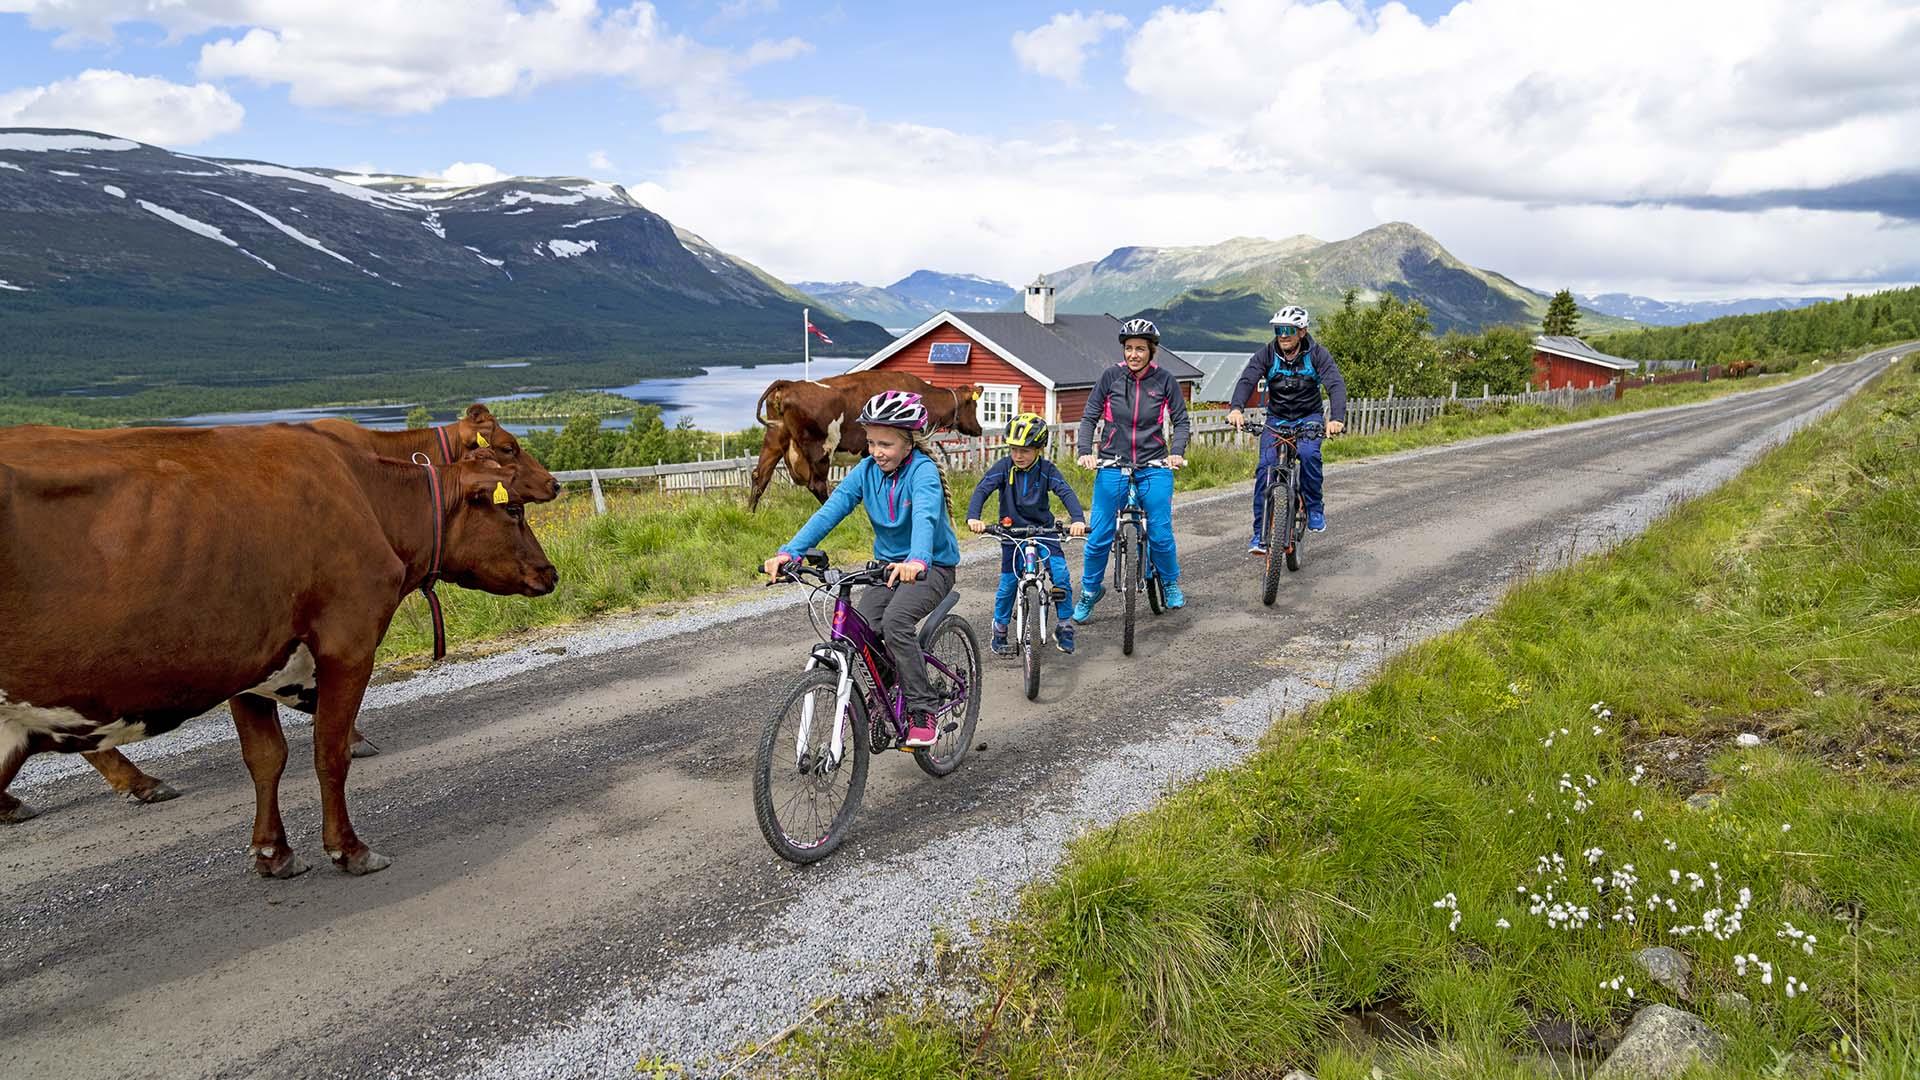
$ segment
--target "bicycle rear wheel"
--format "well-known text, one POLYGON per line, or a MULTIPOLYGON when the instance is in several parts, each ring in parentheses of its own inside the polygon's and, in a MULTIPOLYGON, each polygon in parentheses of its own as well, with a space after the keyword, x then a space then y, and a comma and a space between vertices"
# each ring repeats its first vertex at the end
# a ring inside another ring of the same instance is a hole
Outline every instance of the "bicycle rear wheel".
POLYGON ((1025 695, 1029 701, 1037 699, 1044 651, 1044 619, 1049 615, 1044 606, 1043 594, 1038 585, 1030 583, 1024 588, 1021 602, 1024 613, 1024 624, 1021 645, 1025 679, 1025 695))
POLYGON ((844 840, 862 798, 869 763, 866 708, 856 684, 852 689, 847 714, 841 721, 842 758, 832 763, 830 753, 836 709, 837 672, 820 668, 805 674, 765 725, 758 749, 752 787, 756 818, 769 845, 782 858, 798 864, 814 863, 832 853, 844 840), (800 737, 803 721, 808 729, 804 747, 800 737))
POLYGON ((1289 500, 1286 505, 1291 509, 1292 524, 1286 555, 1286 565, 1290 572, 1297 571, 1300 566, 1301 545, 1307 532, 1307 521, 1299 467, 1297 463, 1290 475, 1287 493, 1289 500))
POLYGON ((929 680, 934 692, 959 704, 938 718, 939 734, 934 746, 914 749, 914 760, 924 772, 935 777, 944 777, 956 769, 972 744, 980 712, 983 693, 980 650, 974 630, 964 618, 949 613, 941 621, 931 638, 927 653, 951 672, 951 676, 933 664, 928 665, 929 680))
POLYGON ((1281 565, 1286 556, 1282 549, 1289 543, 1284 525, 1278 520, 1281 516, 1276 509, 1281 505, 1284 492, 1276 490, 1276 483, 1269 481, 1263 514, 1262 534, 1267 543, 1262 594, 1263 605, 1271 606, 1275 603, 1281 572, 1281 565))
POLYGON ((1123 590, 1123 631, 1122 646, 1124 655, 1131 655, 1134 647, 1139 570, 1135 564, 1137 559, 1137 528, 1129 521, 1119 527, 1114 550, 1116 554, 1115 579, 1123 590))

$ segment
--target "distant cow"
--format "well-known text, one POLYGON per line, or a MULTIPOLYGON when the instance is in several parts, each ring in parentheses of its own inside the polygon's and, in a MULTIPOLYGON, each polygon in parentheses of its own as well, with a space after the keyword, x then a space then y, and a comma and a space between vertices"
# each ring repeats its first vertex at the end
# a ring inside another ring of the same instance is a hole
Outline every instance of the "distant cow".
POLYGON ((1738 378, 1749 374, 1756 366, 1755 362, 1748 360, 1736 360, 1726 365, 1724 369, 1724 376, 1730 378, 1738 378))
MULTIPOLYGON (((258 874, 286 878, 307 869, 285 839, 277 789, 287 754, 275 702, 312 713, 326 852, 339 868, 355 875, 377 871, 390 863, 358 840, 348 819, 345 791, 351 729, 372 672, 374 655, 402 598, 435 574, 457 585, 500 594, 545 595, 558 576, 523 518, 523 501, 506 487, 517 474, 485 449, 451 465, 423 466, 379 458, 304 425, 165 431, 169 446, 157 450, 152 431, 98 432, 94 440, 7 438, 0 448, 0 621, 9 631, 0 635, 0 793, 32 752, 92 752, 159 734, 228 700, 257 794, 251 853, 258 874)), ((32 812, 10 795, 0 794, 0 821, 25 820, 32 812)))
POLYGON ((829 473, 833 453, 865 454, 865 430, 855 422, 865 402, 874 395, 891 389, 921 393, 935 429, 951 428, 971 437, 983 434, 976 414, 980 387, 940 388, 912 374, 878 370, 843 374, 818 381, 776 380, 764 391, 757 405, 756 418, 767 428, 762 449, 753 474, 748 507, 756 510, 775 468, 784 457, 793 483, 808 488, 823 504, 830 492, 829 473))

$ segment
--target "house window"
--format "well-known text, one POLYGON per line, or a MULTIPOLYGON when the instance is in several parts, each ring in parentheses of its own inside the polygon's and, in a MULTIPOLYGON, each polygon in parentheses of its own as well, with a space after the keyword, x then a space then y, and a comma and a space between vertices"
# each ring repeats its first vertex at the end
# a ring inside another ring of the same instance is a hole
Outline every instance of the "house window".
POLYGON ((940 342, 930 344, 928 360, 930 364, 965 364, 969 362, 971 343, 951 343, 940 342))
POLYGON ((1019 386, 983 384, 976 412, 984 432, 991 438, 1003 432, 1007 424, 1019 411, 1019 386))

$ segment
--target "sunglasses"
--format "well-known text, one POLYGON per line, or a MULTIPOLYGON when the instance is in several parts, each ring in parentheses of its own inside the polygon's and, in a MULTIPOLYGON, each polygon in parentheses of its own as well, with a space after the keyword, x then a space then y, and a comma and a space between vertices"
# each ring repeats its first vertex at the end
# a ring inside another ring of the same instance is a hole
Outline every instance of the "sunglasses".
POLYGON ((1289 325, 1283 325, 1275 327, 1276 336, 1281 337, 1290 337, 1294 336, 1300 332, 1299 328, 1289 325))

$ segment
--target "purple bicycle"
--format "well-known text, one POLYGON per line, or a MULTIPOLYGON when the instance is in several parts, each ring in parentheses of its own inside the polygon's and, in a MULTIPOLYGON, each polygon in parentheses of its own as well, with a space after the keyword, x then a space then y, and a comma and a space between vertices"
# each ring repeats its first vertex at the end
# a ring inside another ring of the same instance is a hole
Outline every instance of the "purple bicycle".
POLYGON ((753 781, 755 813, 765 838, 778 856, 798 864, 814 863, 833 853, 844 839, 862 798, 871 754, 892 748, 911 749, 918 767, 931 776, 944 777, 956 770, 972 742, 981 707, 981 655, 975 632, 965 619, 952 612, 960 594, 952 592, 926 617, 918 634, 932 687, 946 702, 935 718, 940 732, 933 747, 904 748, 909 719, 892 660, 879 633, 860 616, 851 598, 855 586, 882 584, 888 567, 875 561, 853 572, 830 568, 824 552, 814 548, 782 568, 782 580, 798 582, 833 601, 830 628, 823 628, 815 603, 808 602, 808 617, 822 640, 811 649, 804 672, 779 709, 768 719, 759 744, 753 781))

